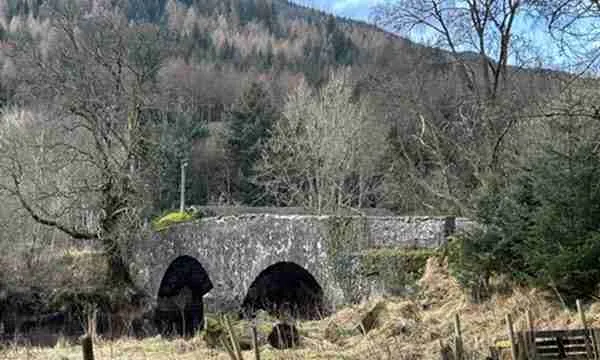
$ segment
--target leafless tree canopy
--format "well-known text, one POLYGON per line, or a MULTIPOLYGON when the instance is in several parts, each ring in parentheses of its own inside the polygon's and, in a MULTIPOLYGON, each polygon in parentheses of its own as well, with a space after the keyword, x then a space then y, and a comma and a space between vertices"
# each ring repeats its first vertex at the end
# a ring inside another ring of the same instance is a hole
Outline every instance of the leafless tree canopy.
POLYGON ((279 200, 284 206, 301 206, 312 209, 318 213, 329 213, 357 207, 363 207, 370 197, 378 193, 380 184, 377 174, 379 165, 385 150, 386 128, 376 121, 366 100, 357 101, 352 98, 352 86, 346 70, 332 75, 330 82, 318 92, 314 93, 303 83, 290 94, 285 106, 282 118, 275 124, 272 138, 260 164, 258 180, 266 186, 279 200))
POLYGON ((113 267, 118 276, 126 277, 126 269, 120 253, 118 231, 123 231, 120 226, 136 218, 139 202, 144 195, 139 186, 143 175, 138 167, 143 140, 139 124, 141 111, 153 101, 151 78, 161 64, 161 54, 153 54, 150 48, 157 39, 159 29, 149 26, 139 31, 132 31, 124 17, 107 11, 85 20, 70 7, 52 9, 53 20, 48 28, 54 42, 51 48, 42 40, 33 39, 20 44, 13 58, 26 70, 19 73, 20 86, 15 97, 25 110, 6 111, 4 115, 6 133, 1 142, 3 155, 1 163, 4 176, 0 185, 5 192, 17 198, 20 204, 36 222, 58 229, 75 239, 99 239, 110 255, 113 267))

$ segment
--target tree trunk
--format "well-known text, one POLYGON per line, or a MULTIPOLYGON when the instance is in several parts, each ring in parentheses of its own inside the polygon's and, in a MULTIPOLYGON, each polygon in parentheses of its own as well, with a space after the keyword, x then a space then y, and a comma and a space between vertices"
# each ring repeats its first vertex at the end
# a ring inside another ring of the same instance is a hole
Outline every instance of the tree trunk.
POLYGON ((128 267, 123 258, 118 244, 113 240, 105 239, 104 242, 109 269, 108 270, 108 281, 110 286, 131 286, 133 284, 128 267))

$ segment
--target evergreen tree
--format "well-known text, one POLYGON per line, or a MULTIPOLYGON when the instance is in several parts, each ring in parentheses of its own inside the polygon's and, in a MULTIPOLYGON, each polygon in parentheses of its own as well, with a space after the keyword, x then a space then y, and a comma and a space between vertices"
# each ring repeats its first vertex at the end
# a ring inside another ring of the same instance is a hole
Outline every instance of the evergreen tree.
POLYGON ((352 64, 353 60, 353 54, 355 50, 355 46, 350 38, 347 37, 343 30, 338 27, 336 19, 333 15, 329 15, 325 24, 326 38, 327 40, 326 47, 328 54, 330 63, 348 66, 352 64))
POLYGON ((259 205, 269 203, 265 197, 261 187, 255 185, 253 181, 255 164, 260 158, 266 142, 270 137, 270 131, 276 115, 276 110, 272 103, 271 97, 267 90, 259 83, 252 81, 232 108, 228 115, 228 122, 229 136, 228 143, 230 153, 239 170, 238 191, 241 200, 245 203, 253 205, 259 205))
MULTIPOLYGON (((190 161, 194 142, 209 136, 208 130, 197 114, 170 113, 159 111, 148 111, 143 114, 146 124, 146 137, 152 140, 145 144, 144 155, 149 167, 154 163, 156 167, 156 202, 153 209, 159 212, 177 207, 179 197, 180 165, 182 161, 190 161)), ((189 204, 200 205, 206 203, 206 185, 199 176, 187 176, 186 181, 186 199, 189 204)))
POLYGON ((264 53, 261 51, 259 51, 258 58, 259 67, 264 70, 268 70, 272 68, 273 66, 274 55, 273 52, 273 48, 270 42, 269 42, 266 49, 264 53))
POLYGON ((325 27, 327 36, 329 36, 334 33, 337 28, 337 26, 335 18, 333 15, 329 15, 327 19, 325 27))
POLYGON ((241 5, 240 0, 231 0, 229 6, 229 19, 231 24, 236 28, 240 27, 241 15, 241 10, 242 6, 241 5))
POLYGON ((562 119, 553 131, 554 136, 529 159, 506 188, 493 189, 483 197, 479 207, 479 221, 485 225, 485 230, 460 242, 461 248, 452 256, 456 273, 465 285, 481 287, 492 274, 507 274, 517 281, 553 290, 565 300, 595 295, 600 281, 600 156, 597 143, 589 126, 593 121, 585 123, 578 120, 562 119), (560 137, 565 137, 566 141, 561 142, 560 137))
POLYGON ((273 4, 271 0, 256 0, 256 15, 258 19, 264 23, 267 29, 271 32, 273 32, 276 21, 275 18, 276 18, 274 9, 273 4))

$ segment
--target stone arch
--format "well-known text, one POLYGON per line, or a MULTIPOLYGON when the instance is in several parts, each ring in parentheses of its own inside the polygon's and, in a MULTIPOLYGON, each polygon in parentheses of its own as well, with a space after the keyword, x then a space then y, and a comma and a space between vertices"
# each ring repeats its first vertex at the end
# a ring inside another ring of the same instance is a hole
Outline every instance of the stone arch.
POLYGON ((291 316, 304 319, 317 319, 324 315, 325 307, 325 301, 323 289, 319 283, 311 273, 301 266, 293 262, 282 261, 265 268, 252 282, 241 305, 243 316, 253 316, 257 310, 264 310, 276 316, 291 316))
POLYGON ((197 259, 190 256, 184 255, 176 258, 170 263, 161 280, 157 295, 157 306, 155 320, 159 331, 165 335, 173 335, 190 336, 203 326, 204 320, 202 297, 212 289, 213 285, 207 272, 197 259))

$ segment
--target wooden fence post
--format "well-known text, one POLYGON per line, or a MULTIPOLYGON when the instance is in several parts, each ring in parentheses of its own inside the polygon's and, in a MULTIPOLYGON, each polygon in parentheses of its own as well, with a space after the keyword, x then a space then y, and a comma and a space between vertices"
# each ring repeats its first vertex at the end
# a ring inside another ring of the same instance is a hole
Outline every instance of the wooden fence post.
POLYGON ((457 360, 462 360, 463 358, 463 344, 461 330, 460 322, 460 318, 458 313, 456 313, 455 316, 454 320, 455 342, 455 348, 454 359, 457 360))
POLYGON ((85 335, 82 339, 83 360, 94 360, 93 345, 92 339, 90 335, 85 335))
POLYGON ((592 348, 590 343, 590 339, 591 337, 588 328, 586 319, 585 314, 582 307, 581 302, 578 298, 576 301, 577 308, 583 328, 585 331, 585 343, 588 360, 592 358, 592 348))
POLYGON ((252 325, 251 329, 252 335, 252 344, 254 351, 255 356, 255 360, 260 360, 260 351, 258 342, 257 329, 255 321, 252 325))
POLYGON ((231 325, 231 324, 227 315, 224 315, 224 320, 226 329, 229 335, 233 350, 234 350, 236 357, 236 359, 240 360, 244 360, 243 359, 239 342, 234 330, 231 325))
POLYGON ((527 310, 526 317, 528 329, 529 339, 530 344, 529 348, 530 352, 531 359, 535 359, 537 353, 536 342, 535 331, 534 322, 532 316, 531 310, 527 310))
POLYGON ((512 360, 518 360, 517 348, 516 339, 514 332, 512 321, 510 314, 507 314, 506 316, 507 330, 511 344, 511 356, 512 360))
POLYGON ((596 331, 595 329, 590 329, 591 335, 592 337, 594 356, 595 354, 594 359, 598 359, 599 357, 600 350, 599 346, 600 342, 600 336, 597 335, 599 335, 596 331))

